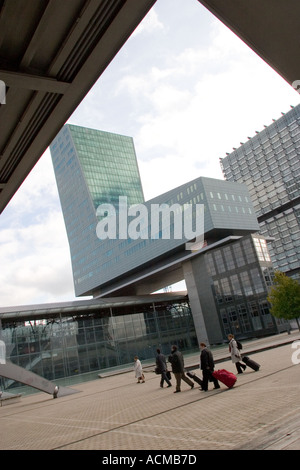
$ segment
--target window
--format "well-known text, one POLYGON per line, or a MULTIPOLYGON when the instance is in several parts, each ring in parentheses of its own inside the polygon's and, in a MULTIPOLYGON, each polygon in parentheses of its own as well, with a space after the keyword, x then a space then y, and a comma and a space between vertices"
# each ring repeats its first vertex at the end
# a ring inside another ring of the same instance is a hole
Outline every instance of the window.
POLYGON ((252 243, 251 242, 249 239, 246 239, 242 241, 242 243, 247 261, 248 263, 252 263, 255 262, 256 259, 255 254, 252 243))
POLYGON ((218 305, 219 304, 223 303, 223 298, 220 286, 219 281, 215 280, 213 284, 214 288, 214 292, 217 300, 218 305))
POLYGON ((229 280, 228 278, 224 278, 220 280, 222 288, 222 289, 224 297, 225 302, 231 302, 232 300, 232 296, 231 289, 230 285, 229 280))
POLYGON ((213 257, 211 253, 208 253, 206 256, 207 265, 211 276, 217 275, 216 274, 216 269, 215 269, 213 257))
POLYGON ((257 293, 261 293, 265 291, 264 286, 259 272, 258 268, 253 268, 255 269, 251 269, 250 272, 251 277, 254 290, 257 293))
POLYGON ((243 332, 248 332, 252 331, 251 323, 249 319, 247 310, 245 304, 238 304, 237 306, 237 310, 241 327, 243 332))
POLYGON ((242 295, 242 289, 240 284, 239 279, 237 274, 233 274, 235 275, 230 276, 231 286, 232 284, 232 289, 234 296, 238 296, 242 295))
POLYGON ((272 316, 270 313, 268 303, 265 301, 260 301, 259 304, 259 308, 262 320, 265 328, 272 328, 274 325, 274 321, 272 316))
POLYGON ((260 316, 260 314, 258 306, 256 303, 257 302, 250 302, 249 305, 250 314, 254 330, 260 330, 263 328, 260 316))
POLYGON ((215 263, 216 268, 217 266, 217 270, 220 274, 221 273, 225 272, 225 267, 221 251, 220 250, 216 250, 213 255, 214 257, 215 263))
POLYGON ((273 283, 274 273, 274 272, 273 268, 269 268, 265 267, 263 269, 262 267, 264 279, 267 286, 267 287, 271 287, 273 283))
POLYGON ((240 277, 242 286, 243 286, 244 292, 246 296, 253 295, 253 292, 248 272, 244 271, 240 273, 240 277))
POLYGON ((246 263, 241 246, 239 244, 235 244, 234 248, 235 260, 238 267, 244 266, 246 263))
POLYGON ((271 261, 267 246, 266 240, 264 239, 253 238, 254 242, 254 244, 258 257, 259 260, 262 261, 271 261))
POLYGON ((220 314, 222 321, 225 335, 227 336, 228 334, 232 333, 231 328, 231 326, 227 316, 227 313, 225 309, 221 309, 220 312, 220 314))
POLYGON ((226 265, 227 265, 227 269, 230 270, 235 268, 235 264, 232 253, 231 248, 232 247, 225 247, 223 251, 224 256, 226 265))
POLYGON ((235 306, 232 306, 227 308, 227 312, 230 324, 231 324, 231 333, 236 334, 240 333, 241 330, 238 318, 237 311, 235 306))

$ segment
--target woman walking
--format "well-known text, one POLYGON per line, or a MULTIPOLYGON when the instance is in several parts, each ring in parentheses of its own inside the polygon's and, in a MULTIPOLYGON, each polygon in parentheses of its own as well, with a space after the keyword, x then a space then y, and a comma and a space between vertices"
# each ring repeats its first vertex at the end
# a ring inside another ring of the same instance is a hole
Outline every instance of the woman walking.
POLYGON ((143 372, 141 363, 137 356, 135 356, 134 359, 135 363, 134 366, 135 376, 137 379, 137 383, 145 383, 145 378, 143 372))
POLYGON ((241 374, 246 369, 246 365, 241 363, 242 357, 238 348, 237 343, 235 339, 233 334, 229 334, 228 336, 229 344, 229 351, 231 355, 232 362, 236 365, 236 367, 238 374, 241 374))

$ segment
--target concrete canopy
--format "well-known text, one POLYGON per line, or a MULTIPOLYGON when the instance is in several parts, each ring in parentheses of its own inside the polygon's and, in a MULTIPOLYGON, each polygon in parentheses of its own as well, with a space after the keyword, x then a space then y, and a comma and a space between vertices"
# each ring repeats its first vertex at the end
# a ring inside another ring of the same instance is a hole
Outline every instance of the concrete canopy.
POLYGON ((0 103, 0 214, 31 170, 64 124, 153 5, 156 0, 29 0, 0 0, 0 82, 2 89, 0 103), (3 100, 3 87, 6 93, 3 100))

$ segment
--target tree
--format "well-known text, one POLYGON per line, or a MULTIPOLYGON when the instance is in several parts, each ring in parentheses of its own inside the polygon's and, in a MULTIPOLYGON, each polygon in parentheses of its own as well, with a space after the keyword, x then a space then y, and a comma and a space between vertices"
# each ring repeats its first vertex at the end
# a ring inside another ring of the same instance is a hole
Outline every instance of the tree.
POLYGON ((284 273, 280 271, 276 271, 273 280, 274 284, 271 288, 267 299, 271 305, 270 313, 275 317, 289 320, 296 319, 299 330, 300 330, 299 320, 300 314, 300 285, 298 281, 289 277, 284 273))

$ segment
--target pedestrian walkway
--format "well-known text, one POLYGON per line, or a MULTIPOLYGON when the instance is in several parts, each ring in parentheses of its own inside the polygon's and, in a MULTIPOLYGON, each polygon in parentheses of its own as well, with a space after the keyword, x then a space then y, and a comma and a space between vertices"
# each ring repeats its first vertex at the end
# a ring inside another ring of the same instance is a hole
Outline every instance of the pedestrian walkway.
MULTIPOLYGON (((133 370, 73 386, 78 393, 54 399, 45 393, 23 396, 21 401, 0 408, 0 450, 46 450, 50 449, 75 450, 132 451, 136 450, 155 451, 182 451, 252 449, 300 449, 300 365, 292 363, 292 358, 298 350, 292 348, 292 342, 300 339, 300 331, 295 331, 290 335, 284 334, 246 342, 243 351, 262 365, 258 373, 248 369, 238 379, 233 389, 227 389, 223 384, 219 390, 210 389, 202 393, 196 385, 193 390, 183 382, 181 393, 174 394, 175 386, 161 389, 159 385, 160 377, 154 374, 154 367, 146 368, 146 382, 137 384, 133 370)), ((227 346, 214 349, 214 356, 217 362, 216 369, 224 368, 235 373, 235 366, 229 361, 227 346)), ((186 367, 197 372, 199 361, 197 355, 186 356, 186 367)))

